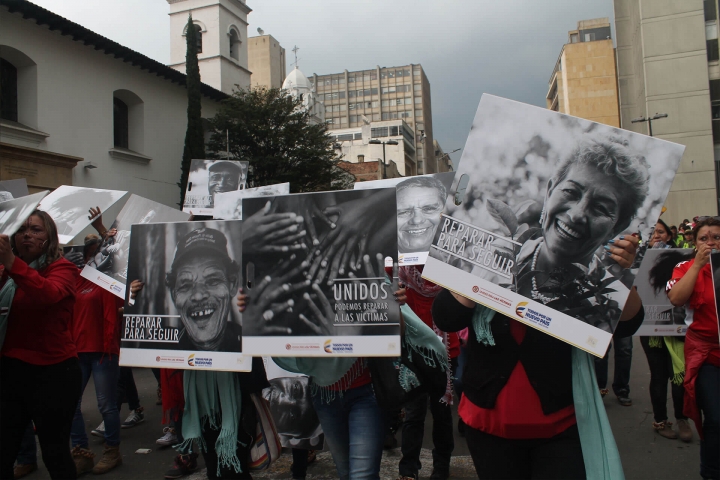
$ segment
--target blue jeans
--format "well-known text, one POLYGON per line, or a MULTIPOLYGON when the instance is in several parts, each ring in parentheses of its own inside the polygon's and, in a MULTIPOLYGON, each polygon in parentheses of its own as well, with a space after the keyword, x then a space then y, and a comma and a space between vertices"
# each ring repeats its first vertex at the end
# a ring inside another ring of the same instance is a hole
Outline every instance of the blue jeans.
POLYGON ((619 397, 621 396, 628 397, 630 392, 629 384, 633 345, 633 337, 625 337, 623 338, 613 338, 612 342, 609 346, 606 355, 601 359, 595 357, 595 366, 598 385, 600 389, 606 388, 608 379, 608 369, 609 355, 613 345, 615 346, 615 355, 614 378, 612 386, 615 395, 619 397))
POLYGON ((24 434, 18 455, 16 461, 17 465, 37 464, 37 447, 33 423, 29 422, 24 434))
POLYGON ((698 407, 702 413, 704 438, 701 442, 700 454, 701 458, 700 473, 703 479, 720 479, 720 368, 709 364, 704 364, 700 369, 696 381, 696 399, 698 407))
POLYGON ((88 447, 88 439, 85 429, 85 424, 81 410, 82 395, 92 374, 94 381, 99 411, 102 415, 105 428, 105 443, 110 446, 116 446, 120 444, 120 419, 116 401, 119 369, 118 356, 101 353, 83 353, 78 354, 82 375, 81 396, 78 402, 72 425, 71 434, 72 446, 88 447))
POLYGON ((313 405, 320 421, 323 431, 341 480, 378 480, 385 430, 385 425, 383 412, 378 405, 371 384, 359 387, 350 389, 341 395, 337 392, 335 398, 328 403, 322 401, 319 393, 313 396, 313 405))

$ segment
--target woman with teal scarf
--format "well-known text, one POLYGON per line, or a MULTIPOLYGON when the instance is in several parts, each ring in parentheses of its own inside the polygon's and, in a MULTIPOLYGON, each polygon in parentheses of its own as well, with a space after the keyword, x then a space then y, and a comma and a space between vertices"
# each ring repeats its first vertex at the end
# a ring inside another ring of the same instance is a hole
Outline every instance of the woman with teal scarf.
MULTIPOLYGON (((457 411, 466 425, 466 439, 479 479, 558 478, 623 479, 623 473, 618 452, 596 384, 593 362, 589 355, 538 330, 527 328, 523 324, 444 289, 437 297, 433 305, 433 319, 440 330, 451 332, 469 327, 467 367, 463 375, 464 392, 457 411)), ((621 337, 631 336, 642 323, 644 313, 638 294, 632 290, 614 335, 621 337)), ((637 239, 633 237, 628 240, 615 242, 611 250, 612 258, 625 269, 634 261, 637 239)))

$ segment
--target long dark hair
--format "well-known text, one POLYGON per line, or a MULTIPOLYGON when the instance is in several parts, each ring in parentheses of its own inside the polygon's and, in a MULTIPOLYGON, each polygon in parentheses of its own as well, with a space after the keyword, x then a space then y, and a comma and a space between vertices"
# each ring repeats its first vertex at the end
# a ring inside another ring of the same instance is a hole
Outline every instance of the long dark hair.
POLYGON ((656 295, 665 290, 667 282, 672 278, 672 274, 675 266, 681 262, 689 260, 694 257, 694 253, 686 253, 680 250, 667 249, 662 251, 657 257, 653 266, 649 272, 649 276, 650 284, 656 295))
MULTIPOLYGON (((46 256, 45 262, 38 268, 44 268, 52 263, 62 257, 62 251, 60 247, 57 228, 53 219, 45 212, 37 209, 32 212, 28 218, 35 216, 41 220, 48 236, 48 239, 43 252, 46 256)), ((11 236, 11 246, 14 252, 17 256, 17 251, 15 243, 16 233, 11 236)))

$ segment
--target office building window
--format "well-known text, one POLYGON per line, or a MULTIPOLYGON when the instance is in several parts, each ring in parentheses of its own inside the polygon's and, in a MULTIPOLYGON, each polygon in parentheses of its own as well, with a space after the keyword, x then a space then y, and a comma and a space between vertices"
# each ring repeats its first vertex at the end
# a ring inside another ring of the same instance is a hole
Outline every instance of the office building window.
POLYGON ((717 16, 716 1, 714 0, 704 0, 704 11, 705 21, 713 21, 717 20, 717 16))
POLYGON ((708 61, 716 61, 720 59, 720 53, 718 47, 718 42, 717 38, 706 41, 707 47, 707 57, 708 61))
POLYGON ((415 118, 417 119, 421 119, 423 118, 423 114, 422 110, 415 110, 415 118))
POLYGON ((128 148, 129 144, 129 121, 128 108, 127 104, 114 96, 113 101, 113 122, 114 144, 115 147, 128 148))
POLYGON ((419 97, 415 97, 414 102, 416 104, 421 104, 422 102, 422 98, 418 96, 419 97))
POLYGON ((421 74, 420 69, 414 69, 413 71, 413 75, 416 76, 420 76, 421 74))
POLYGON ((376 113, 372 115, 372 121, 380 121, 380 114, 378 113, 376 113))
POLYGON ((402 112, 399 112, 400 119, 401 118, 410 118, 412 114, 412 112, 410 111, 406 111, 402 112))
POLYGON ((421 84, 417 83, 419 84, 414 84, 413 88, 415 92, 416 91, 421 91, 421 84))
POLYGON ((387 137, 388 135, 388 127, 374 127, 372 128, 371 129, 371 138, 376 138, 387 137))
POLYGON ((356 115, 350 115, 349 117, 349 121, 352 123, 354 123, 358 122, 358 116, 356 115))

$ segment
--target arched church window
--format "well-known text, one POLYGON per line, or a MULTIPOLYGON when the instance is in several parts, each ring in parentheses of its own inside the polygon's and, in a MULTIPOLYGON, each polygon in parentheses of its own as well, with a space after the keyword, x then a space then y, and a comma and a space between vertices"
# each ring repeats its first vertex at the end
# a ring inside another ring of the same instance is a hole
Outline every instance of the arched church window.
POLYGON ((241 42, 239 36, 238 32, 233 28, 229 31, 229 37, 230 57, 234 59, 239 61, 239 51, 241 42))
POLYGON ((0 118, 11 121, 18 122, 18 75, 17 68, 11 63, 0 57, 0 118))
POLYGON ((197 53, 202 53, 202 27, 199 25, 195 24, 194 26, 196 30, 196 39, 197 53))
POLYGON ((113 118, 114 140, 114 147, 129 148, 129 122, 128 107, 126 103, 116 97, 113 97, 113 118))

